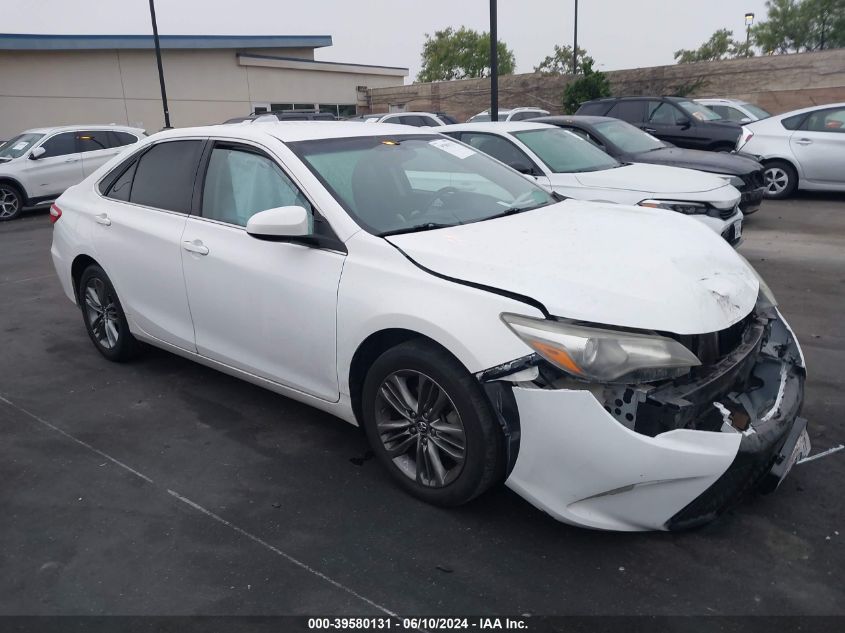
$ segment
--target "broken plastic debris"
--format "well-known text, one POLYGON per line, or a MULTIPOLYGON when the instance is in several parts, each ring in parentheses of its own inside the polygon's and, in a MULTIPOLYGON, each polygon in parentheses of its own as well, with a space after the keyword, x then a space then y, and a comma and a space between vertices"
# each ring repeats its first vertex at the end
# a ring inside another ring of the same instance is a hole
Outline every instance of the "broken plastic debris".
POLYGON ((812 461, 820 458, 825 457, 842 450, 845 449, 845 445, 840 444, 839 446, 834 447, 822 452, 815 455, 808 456, 802 459, 797 461, 796 464, 800 464, 812 461))

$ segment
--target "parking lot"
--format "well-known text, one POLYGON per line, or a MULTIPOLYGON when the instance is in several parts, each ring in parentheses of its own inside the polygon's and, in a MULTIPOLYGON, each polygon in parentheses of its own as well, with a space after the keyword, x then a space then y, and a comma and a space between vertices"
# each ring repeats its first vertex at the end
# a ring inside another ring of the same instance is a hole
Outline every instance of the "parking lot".
MULTIPOLYGON (((103 360, 87 338, 79 313, 62 294, 49 257, 51 228, 44 210, 0 226, 0 489, 2 548, 0 552, 0 614, 411 614, 798 615, 845 614, 845 508, 845 451, 798 466, 774 495, 753 498, 709 526, 690 533, 597 533, 557 523, 502 486, 465 507, 449 511, 420 503, 399 490, 370 456, 362 433, 328 415, 159 350, 150 349, 136 362, 120 366, 103 360)), ((814 453, 845 442, 845 195, 801 195, 784 202, 769 202, 746 222, 742 252, 768 281, 803 345, 809 370, 805 407, 814 453)))

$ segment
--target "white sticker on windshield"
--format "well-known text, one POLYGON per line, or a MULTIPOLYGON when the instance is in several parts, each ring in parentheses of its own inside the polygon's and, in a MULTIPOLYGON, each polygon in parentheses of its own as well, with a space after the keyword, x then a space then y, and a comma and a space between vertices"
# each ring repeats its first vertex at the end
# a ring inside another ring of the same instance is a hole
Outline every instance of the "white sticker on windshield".
POLYGON ((453 155, 460 159, 464 159, 468 157, 476 154, 476 152, 470 148, 450 140, 446 139, 438 139, 429 142, 429 144, 435 147, 453 155))
POLYGON ((20 142, 15 145, 14 145, 12 149, 18 151, 18 150, 22 150, 28 147, 29 143, 30 142, 25 141, 21 142, 20 142))

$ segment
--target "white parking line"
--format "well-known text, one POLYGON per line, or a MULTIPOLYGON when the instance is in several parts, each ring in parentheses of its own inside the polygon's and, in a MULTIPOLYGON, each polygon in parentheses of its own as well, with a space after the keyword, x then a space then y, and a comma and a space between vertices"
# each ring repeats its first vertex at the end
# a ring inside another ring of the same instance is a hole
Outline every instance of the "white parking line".
MULTIPOLYGON (((281 550, 260 538, 230 522, 202 506, 170 489, 166 489, 168 494, 183 503, 279 556, 301 569, 339 589, 388 616, 395 618, 399 617, 396 613, 360 594, 347 586, 281 550)), ((91 451, 150 484, 155 485, 152 479, 105 453, 7 399, 0 394, 0 401, 41 424, 91 451)))

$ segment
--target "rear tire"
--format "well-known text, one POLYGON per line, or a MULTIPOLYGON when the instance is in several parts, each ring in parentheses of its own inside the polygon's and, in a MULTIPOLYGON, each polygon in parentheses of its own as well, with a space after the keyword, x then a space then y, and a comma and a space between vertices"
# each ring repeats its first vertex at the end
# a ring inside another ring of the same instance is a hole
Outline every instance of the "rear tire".
POLYGON ((0 221, 8 221, 13 220, 19 217, 23 209, 24 203, 23 195, 17 187, 11 184, 5 182, 0 184, 0 221))
POLYGON ((370 367, 363 386, 362 400, 363 426, 375 455, 399 485, 417 498, 436 505, 453 506, 464 504, 481 494, 503 477, 505 466, 502 432, 485 395, 477 382, 458 361, 444 350, 420 340, 411 340, 386 351, 370 367))
POLYGON ((136 356, 139 350, 139 344, 130 331, 126 317, 113 286, 105 272, 100 266, 93 264, 85 269, 79 281, 78 296, 86 330, 97 350, 107 359, 114 362, 125 362, 136 356))
POLYGON ((764 181, 766 186, 765 197, 769 199, 783 199, 792 195, 798 187, 798 177, 797 172, 793 166, 786 161, 774 160, 764 164, 764 181))

